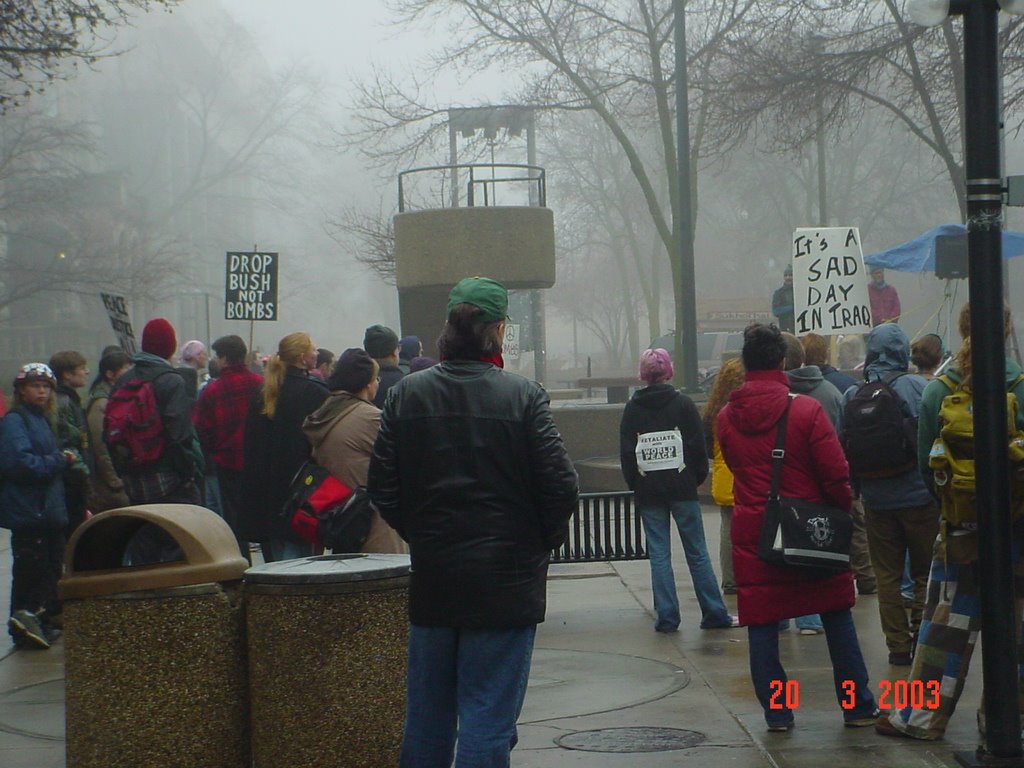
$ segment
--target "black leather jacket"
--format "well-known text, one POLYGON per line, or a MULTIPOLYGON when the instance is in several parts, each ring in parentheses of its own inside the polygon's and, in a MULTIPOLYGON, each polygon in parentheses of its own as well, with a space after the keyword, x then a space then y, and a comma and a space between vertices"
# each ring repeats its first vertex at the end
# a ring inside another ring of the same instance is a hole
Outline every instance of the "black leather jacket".
POLYGON ((497 629, 527 626, 544 620, 549 551, 564 542, 569 518, 577 510, 578 486, 576 474, 550 413, 548 396, 539 385, 482 361, 449 361, 403 379, 390 390, 382 413, 380 429, 369 468, 368 489, 386 521, 410 544, 412 563, 410 591, 410 619, 415 625, 497 629))

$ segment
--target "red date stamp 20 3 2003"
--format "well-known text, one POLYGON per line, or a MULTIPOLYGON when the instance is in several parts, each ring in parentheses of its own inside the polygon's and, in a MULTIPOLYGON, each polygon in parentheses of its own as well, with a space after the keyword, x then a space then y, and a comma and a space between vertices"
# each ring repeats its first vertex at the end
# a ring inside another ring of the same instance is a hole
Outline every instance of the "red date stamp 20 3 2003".
MULTIPOLYGON (((934 710, 940 706, 940 681, 903 680, 891 681, 882 679, 879 684, 879 695, 877 701, 877 707, 882 710, 901 709, 908 708, 934 710)), ((787 709, 794 710, 800 707, 800 686, 797 680, 771 680, 770 684, 771 694, 769 708, 775 710, 787 709)), ((850 680, 842 681, 844 696, 841 705, 845 710, 854 709, 857 705, 856 684, 850 680)))

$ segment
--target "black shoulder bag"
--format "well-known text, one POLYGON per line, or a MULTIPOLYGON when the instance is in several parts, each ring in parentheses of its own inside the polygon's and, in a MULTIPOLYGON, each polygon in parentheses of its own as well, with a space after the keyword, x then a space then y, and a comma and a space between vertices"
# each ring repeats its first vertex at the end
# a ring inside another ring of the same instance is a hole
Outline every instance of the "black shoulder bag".
POLYGON ((758 556, 767 563, 800 567, 810 575, 824 577, 849 569, 853 524, 851 515, 834 507, 799 499, 780 497, 779 492, 785 453, 784 447, 789 410, 794 395, 790 394, 785 410, 779 422, 775 446, 772 452, 773 471, 771 489, 766 503, 758 547, 758 556))

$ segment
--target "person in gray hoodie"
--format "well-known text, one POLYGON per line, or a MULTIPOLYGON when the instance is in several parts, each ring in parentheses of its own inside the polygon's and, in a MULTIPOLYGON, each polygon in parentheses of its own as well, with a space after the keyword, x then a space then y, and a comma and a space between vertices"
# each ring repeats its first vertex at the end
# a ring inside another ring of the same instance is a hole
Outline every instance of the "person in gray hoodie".
MULTIPOLYGON (((889 664, 897 666, 910 666, 921 619, 933 547, 938 533, 939 510, 916 466, 892 477, 857 478, 865 509, 869 550, 877 581, 878 603, 882 629, 889 651, 889 664), (902 574, 908 554, 914 590, 909 619, 900 592, 902 574)), ((908 373, 910 361, 910 342, 904 331, 893 322, 874 327, 868 336, 864 375, 867 383, 884 378, 900 398, 905 417, 917 419, 924 389, 928 382, 922 376, 908 373)), ((844 395, 845 402, 850 403, 859 387, 851 387, 844 395)))
MULTIPOLYGON (((825 380, 818 365, 805 365, 805 352, 801 342, 794 334, 782 333, 787 346, 784 368, 793 393, 806 395, 818 401, 838 436, 842 412, 842 394, 831 384, 825 380)), ((824 627, 818 615, 796 617, 795 622, 800 635, 824 634, 824 627)), ((788 627, 788 622, 784 622, 779 628, 788 627)))
POLYGON ((787 345, 787 350, 784 369, 789 380, 791 392, 810 396, 819 402, 836 431, 837 435, 840 433, 843 407, 843 397, 841 392, 825 379, 819 365, 805 365, 805 351, 800 339, 790 333, 782 333, 787 345))

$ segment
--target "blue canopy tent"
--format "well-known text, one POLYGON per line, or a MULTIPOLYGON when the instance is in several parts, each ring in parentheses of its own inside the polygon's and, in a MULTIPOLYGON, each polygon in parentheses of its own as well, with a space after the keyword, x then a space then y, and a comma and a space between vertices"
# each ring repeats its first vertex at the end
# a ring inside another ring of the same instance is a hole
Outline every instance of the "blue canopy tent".
MULTIPOLYGON (((889 249, 865 256, 864 261, 869 267, 878 266, 888 269, 904 272, 935 273, 935 241, 938 236, 949 235, 962 235, 966 233, 965 226, 956 224, 947 224, 938 226, 911 240, 889 249)), ((1002 237, 1002 254, 1004 260, 1024 254, 1024 233, 1004 231, 1002 237)))
MULTIPOLYGON (((889 249, 871 254, 863 259, 868 267, 878 266, 895 271, 917 273, 935 273, 936 265, 936 239, 940 236, 966 235, 966 227, 958 224, 939 225, 911 240, 889 249)), ((1024 233, 1004 231, 1002 235, 1002 256, 1004 261, 1014 257, 1024 255, 1024 233)), ((932 316, 932 319, 941 312, 943 307, 948 307, 950 315, 947 321, 947 328, 953 328, 953 301, 955 297, 955 289, 950 289, 955 283, 946 281, 946 292, 941 305, 932 316)), ((1017 361, 1021 361, 1020 349, 1017 339, 1016 326, 1012 331, 1012 345, 1017 361)))

